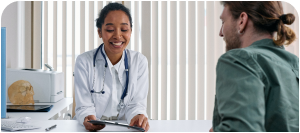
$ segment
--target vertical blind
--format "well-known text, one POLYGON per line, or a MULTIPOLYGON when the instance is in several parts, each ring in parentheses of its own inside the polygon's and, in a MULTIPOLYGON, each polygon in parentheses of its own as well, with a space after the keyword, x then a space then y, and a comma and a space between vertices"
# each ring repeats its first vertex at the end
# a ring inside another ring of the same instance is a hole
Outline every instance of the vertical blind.
MULTIPOLYGON (((223 38, 219 37, 219 31, 221 27, 221 21, 219 18, 224 7, 219 2, 187 1, 142 1, 124 1, 126 2, 116 1, 123 4, 130 9, 133 21, 133 28, 130 42, 126 48, 141 52, 147 57, 149 66, 149 77, 150 83, 148 97, 148 106, 147 111, 150 119, 159 120, 211 120, 213 111, 215 90, 216 75, 215 70, 218 59, 225 51, 225 45, 223 38)), ((53 1, 43 1, 42 34, 43 32, 42 41, 42 64, 47 63, 53 66, 55 70, 63 72, 65 77, 65 97, 72 97, 74 86, 73 74, 76 57, 80 54, 98 47, 103 42, 98 36, 95 20, 98 16, 100 10, 111 1, 53 1)), ((294 43, 285 49, 299 56, 299 40, 297 39, 294 43)), ((284 12, 294 13, 298 17, 296 10, 290 4, 283 2, 284 12)), ((293 25, 289 26, 299 35, 299 19, 296 19, 293 25)))

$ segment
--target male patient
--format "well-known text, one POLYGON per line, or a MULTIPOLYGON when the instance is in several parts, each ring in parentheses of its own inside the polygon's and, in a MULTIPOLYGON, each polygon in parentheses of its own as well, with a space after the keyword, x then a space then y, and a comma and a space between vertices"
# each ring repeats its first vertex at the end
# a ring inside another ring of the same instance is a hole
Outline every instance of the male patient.
POLYGON ((215 103, 213 118, 213 127, 211 131, 277 131, 285 131, 299 132, 299 58, 284 49, 283 45, 290 45, 296 38, 295 34, 291 29, 286 26, 292 24, 296 17, 292 14, 283 14, 282 4, 278 1, 274 2, 250 2, 245 1, 241 2, 236 1, 232 2, 227 1, 220 3, 225 7, 220 17, 222 21, 222 26, 219 35, 226 41, 226 53, 220 57, 216 70, 217 75, 215 103))

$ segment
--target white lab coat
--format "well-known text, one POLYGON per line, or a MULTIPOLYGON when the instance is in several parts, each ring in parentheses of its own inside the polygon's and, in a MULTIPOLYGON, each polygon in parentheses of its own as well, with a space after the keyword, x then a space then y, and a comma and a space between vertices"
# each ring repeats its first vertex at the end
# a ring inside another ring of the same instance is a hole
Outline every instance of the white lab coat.
MULTIPOLYGON (((97 49, 92 50, 82 54, 77 57, 75 65, 74 77, 75 87, 75 95, 76 109, 75 107, 76 118, 83 126, 84 118, 89 115, 94 115, 98 118, 101 118, 106 109, 108 102, 110 98, 112 85, 112 75, 108 67, 107 67, 104 86, 104 94, 91 93, 92 88, 93 84, 94 75, 93 60, 94 54, 97 49)), ((149 85, 148 64, 147 58, 142 54, 138 52, 126 49, 128 59, 129 75, 128 91, 127 95, 124 99, 125 106, 119 113, 118 119, 122 117, 126 119, 129 124, 131 119, 138 114, 143 114, 148 117, 146 112, 147 104, 147 97, 149 85)), ((95 83, 94 88, 95 92, 100 92, 102 88, 105 61, 99 50, 96 58, 95 65, 95 83)), ((125 72, 121 73, 125 69, 124 62, 120 66, 119 80, 126 80, 126 76, 125 72)))

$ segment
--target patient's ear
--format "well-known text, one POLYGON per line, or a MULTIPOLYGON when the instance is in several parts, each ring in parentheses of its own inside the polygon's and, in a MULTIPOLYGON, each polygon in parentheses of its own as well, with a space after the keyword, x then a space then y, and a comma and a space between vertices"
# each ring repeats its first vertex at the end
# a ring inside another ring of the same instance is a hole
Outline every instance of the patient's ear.
POLYGON ((240 29, 238 29, 240 32, 241 33, 245 32, 246 27, 248 23, 248 17, 247 13, 243 12, 242 12, 239 17, 238 22, 238 28, 240 29))

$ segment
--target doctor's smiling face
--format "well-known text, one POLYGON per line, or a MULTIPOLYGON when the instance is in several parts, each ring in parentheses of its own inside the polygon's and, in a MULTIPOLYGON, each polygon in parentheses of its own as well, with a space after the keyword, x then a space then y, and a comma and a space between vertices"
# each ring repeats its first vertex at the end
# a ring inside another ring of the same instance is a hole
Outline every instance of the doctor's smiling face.
POLYGON ((233 17, 230 12, 229 7, 226 5, 225 5, 222 13, 220 17, 220 18, 222 21, 222 26, 220 30, 219 35, 221 37, 223 37, 223 39, 226 43, 226 51, 237 48, 240 48, 241 46, 241 41, 239 36, 240 36, 238 32, 238 23, 233 17))
POLYGON ((105 51, 108 57, 113 56, 121 57, 124 50, 128 44, 130 40, 132 30, 129 18, 125 12, 121 10, 113 10, 115 11, 110 11, 105 18, 101 28, 98 28, 98 31, 99 37, 103 39, 105 51))

